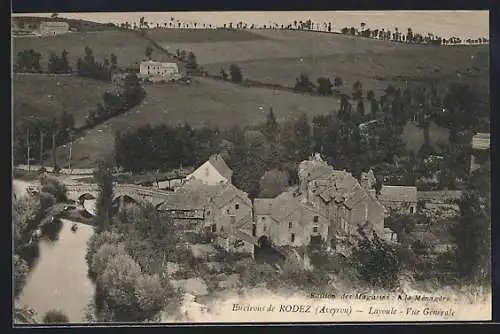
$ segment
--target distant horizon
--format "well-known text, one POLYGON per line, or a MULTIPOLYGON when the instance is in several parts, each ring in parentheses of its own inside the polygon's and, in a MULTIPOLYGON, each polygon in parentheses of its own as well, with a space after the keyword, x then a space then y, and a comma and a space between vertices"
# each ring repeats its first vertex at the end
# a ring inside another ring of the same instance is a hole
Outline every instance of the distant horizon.
MULTIPOLYGON (((425 10, 423 11, 259 11, 242 11, 238 12, 230 11, 209 12, 205 11, 191 12, 101 12, 91 13, 58 13, 59 18, 74 19, 79 19, 101 23, 111 23, 118 24, 126 22, 138 22, 140 17, 144 17, 146 21, 155 25, 170 21, 172 16, 176 22, 189 23, 197 22, 201 24, 211 24, 215 26, 221 26, 225 23, 243 21, 249 24, 263 25, 276 24, 289 24, 295 21, 310 19, 315 23, 333 22, 333 30, 338 31, 344 27, 358 27, 363 21, 368 29, 388 29, 393 30, 398 27, 400 31, 405 31, 410 27, 417 33, 425 34, 430 33, 446 38, 453 37, 476 39, 482 37, 489 38, 489 11, 437 11, 425 10)), ((51 13, 30 13, 16 14, 12 13, 13 17, 31 16, 44 17, 50 17, 51 13)))

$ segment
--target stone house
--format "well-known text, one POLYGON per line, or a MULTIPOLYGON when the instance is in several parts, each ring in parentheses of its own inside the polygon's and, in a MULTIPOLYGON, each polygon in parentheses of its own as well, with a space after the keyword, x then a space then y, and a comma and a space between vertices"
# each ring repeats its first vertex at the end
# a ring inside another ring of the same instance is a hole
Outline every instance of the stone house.
POLYGON ((231 183, 232 177, 233 172, 228 166, 220 154, 214 154, 203 164, 193 172, 186 177, 186 181, 194 179, 199 180, 203 183, 207 185, 215 185, 222 184, 231 183))
POLYGON ((395 186, 383 185, 380 191, 378 198, 379 200, 386 209, 386 214, 390 214, 391 212, 395 212, 399 214, 412 214, 416 213, 417 209, 417 188, 414 186, 395 186))
POLYGON ((143 79, 147 79, 153 82, 169 81, 178 80, 181 78, 180 72, 177 63, 167 62, 160 62, 149 60, 145 61, 142 61, 139 66, 139 74, 143 79))
POLYGON ((271 241, 277 246, 283 246, 287 245, 295 247, 307 245, 327 241, 328 231, 328 220, 324 213, 310 204, 301 202, 292 192, 285 192, 272 199, 254 199, 254 223, 252 235, 259 240, 264 236, 271 241))
POLYGON ((328 246, 332 249, 345 249, 353 242, 359 226, 370 232, 375 232, 382 237, 390 237, 384 229, 384 208, 377 199, 373 190, 365 189, 349 172, 335 170, 320 158, 318 154, 299 164, 299 186, 298 195, 303 203, 309 203, 316 209, 324 213, 329 222, 328 235, 328 246))

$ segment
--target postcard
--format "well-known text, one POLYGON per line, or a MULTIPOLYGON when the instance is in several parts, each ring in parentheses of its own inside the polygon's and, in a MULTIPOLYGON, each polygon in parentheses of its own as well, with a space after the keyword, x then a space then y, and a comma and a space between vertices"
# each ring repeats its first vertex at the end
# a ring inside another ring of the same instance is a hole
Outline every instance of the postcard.
POLYGON ((438 322, 491 320, 491 228, 489 40, 489 11, 400 11, 220 12, 41 13, 13 14, 11 23, 13 78, 13 217, 13 283, 14 325, 125 323, 251 323, 438 322))

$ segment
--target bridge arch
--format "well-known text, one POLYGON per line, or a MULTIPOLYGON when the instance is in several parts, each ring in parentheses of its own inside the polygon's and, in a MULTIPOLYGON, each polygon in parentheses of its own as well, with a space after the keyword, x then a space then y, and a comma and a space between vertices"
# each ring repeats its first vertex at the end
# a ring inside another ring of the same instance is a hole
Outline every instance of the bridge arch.
POLYGON ((86 192, 78 196, 78 202, 82 203, 86 200, 93 200, 97 199, 97 195, 93 193, 89 192, 86 192))

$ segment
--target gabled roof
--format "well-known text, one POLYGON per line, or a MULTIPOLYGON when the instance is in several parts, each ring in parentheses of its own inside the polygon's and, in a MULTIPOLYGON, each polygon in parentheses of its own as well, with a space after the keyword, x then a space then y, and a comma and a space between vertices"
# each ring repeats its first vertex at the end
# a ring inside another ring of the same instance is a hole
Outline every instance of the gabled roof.
POLYGON ((200 182, 190 181, 176 191, 168 195, 163 203, 158 206, 158 210, 189 210, 202 209, 209 205, 210 198, 220 190, 220 186, 214 186, 206 185, 200 182))
POLYGON ((417 202, 417 188, 413 186, 392 186, 384 185, 381 189, 379 199, 383 202, 417 202))
POLYGON ((216 207, 219 208, 226 204, 236 197, 240 198, 245 204, 251 207, 252 205, 251 201, 246 193, 237 188, 231 184, 223 184, 215 186, 220 190, 212 195, 212 200, 216 207))
POLYGON ((220 154, 215 154, 211 156, 210 156, 209 160, 208 160, 213 167, 224 177, 229 180, 231 180, 233 172, 226 163, 220 154))

